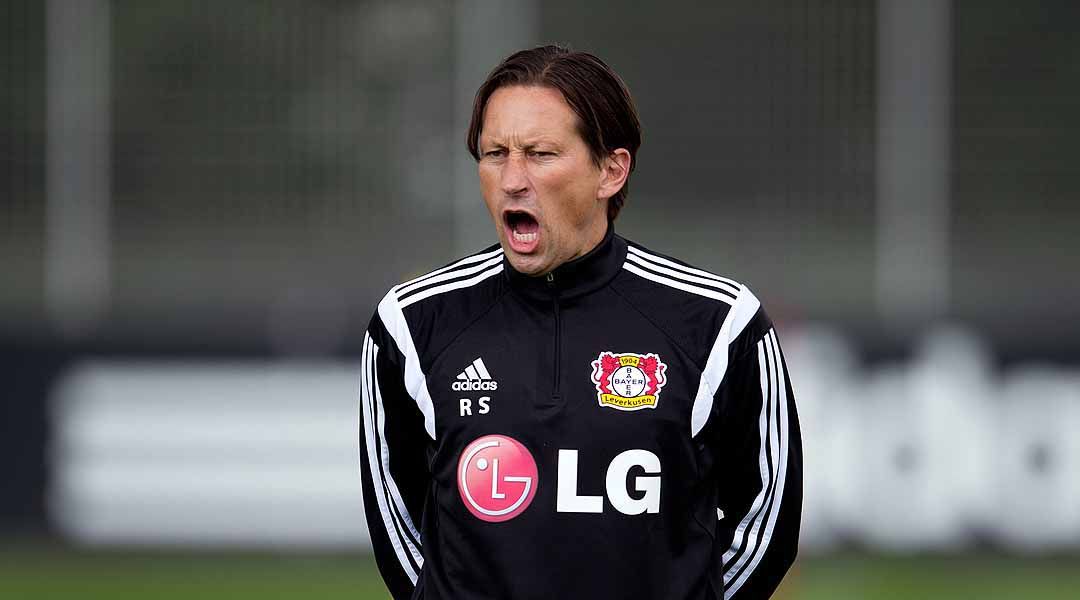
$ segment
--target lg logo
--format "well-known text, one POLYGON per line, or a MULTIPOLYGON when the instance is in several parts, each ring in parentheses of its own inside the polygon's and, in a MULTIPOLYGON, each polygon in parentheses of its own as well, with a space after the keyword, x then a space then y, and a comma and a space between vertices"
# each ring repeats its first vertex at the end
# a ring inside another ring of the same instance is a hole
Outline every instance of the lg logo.
MULTIPOLYGON (((661 481, 659 476, 661 469, 659 458, 653 453, 645 450, 635 449, 622 452, 611 461, 606 474, 606 488, 608 499, 614 508, 623 514, 634 515, 659 512, 661 481), (632 497, 626 486, 628 474, 633 467, 642 467, 647 476, 634 477, 634 489, 644 494, 639 498, 632 497)), ((603 497, 596 495, 578 496, 578 450, 559 449, 556 511, 571 513, 603 513, 603 497)))
POLYGON ((502 522, 518 516, 530 505, 536 493, 537 467, 531 453, 518 441, 503 435, 489 435, 480 438, 468 445, 460 458, 458 468, 458 482, 459 492, 466 507, 475 517, 488 522, 502 522))
MULTIPOLYGON (((477 518, 489 522, 503 522, 520 515, 533 501, 539 484, 536 463, 528 449, 518 441, 504 435, 488 435, 473 441, 462 453, 458 467, 458 490, 466 507, 477 518)), ((619 512, 629 515, 660 512, 661 466, 658 456, 648 450, 632 449, 618 454, 608 465, 605 484, 608 501, 619 512), (641 468, 644 474, 634 477, 631 486, 635 494, 627 486, 628 475, 634 468, 641 468)), ((559 449, 556 488, 556 513, 602 513, 604 509, 603 495, 578 495, 578 450, 559 449)))

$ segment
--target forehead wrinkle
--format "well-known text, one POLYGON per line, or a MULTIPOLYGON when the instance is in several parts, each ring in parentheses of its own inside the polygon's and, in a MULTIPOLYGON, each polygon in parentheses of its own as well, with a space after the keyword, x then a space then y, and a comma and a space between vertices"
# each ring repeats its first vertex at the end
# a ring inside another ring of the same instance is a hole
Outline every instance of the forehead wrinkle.
POLYGON ((482 127, 478 141, 482 144, 498 144, 505 147, 526 148, 542 143, 548 143, 561 146, 568 142, 563 137, 580 135, 578 117, 559 92, 556 100, 552 95, 534 97, 537 91, 557 93, 546 88, 540 88, 511 86, 497 90, 493 93, 485 110, 482 127), (521 102, 528 102, 528 110, 521 110, 521 102), (524 92, 531 98, 520 98, 524 92), (492 110, 497 104, 501 110, 492 110))
POLYGON ((481 135, 481 145, 496 145, 504 147, 519 148, 527 150, 535 148, 542 145, 557 146, 561 146, 562 142, 546 134, 520 135, 512 132, 509 136, 489 134, 481 135))
MULTIPOLYGON (((542 142, 555 142, 563 131, 563 124, 556 119, 550 118, 537 114, 534 118, 522 119, 517 115, 512 115, 508 118, 494 118, 486 124, 481 133, 481 139, 486 138, 493 141, 504 142, 508 140, 518 144, 542 142)), ((576 132, 572 128, 571 133, 576 132)))

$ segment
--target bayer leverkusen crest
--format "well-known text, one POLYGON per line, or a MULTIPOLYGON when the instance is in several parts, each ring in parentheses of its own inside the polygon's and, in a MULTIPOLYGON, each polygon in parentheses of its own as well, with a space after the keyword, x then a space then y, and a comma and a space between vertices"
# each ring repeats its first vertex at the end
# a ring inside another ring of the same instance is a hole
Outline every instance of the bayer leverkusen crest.
POLYGON ((626 411, 631 411, 656 407, 661 389, 666 382, 665 372, 667 367, 656 354, 645 354, 602 352, 593 363, 592 381, 596 386, 599 405, 626 411))

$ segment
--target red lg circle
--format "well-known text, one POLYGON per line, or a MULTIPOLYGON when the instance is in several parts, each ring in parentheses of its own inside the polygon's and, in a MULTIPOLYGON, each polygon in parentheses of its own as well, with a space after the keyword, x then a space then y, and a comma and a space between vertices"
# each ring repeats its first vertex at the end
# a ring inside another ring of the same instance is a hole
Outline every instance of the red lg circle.
POLYGON ((516 517, 527 508, 535 496, 537 485, 537 467, 534 459, 526 447, 515 439, 501 435, 488 435, 477 439, 467 446, 460 457, 457 474, 460 495, 467 509, 476 517, 487 522, 503 522, 516 517))

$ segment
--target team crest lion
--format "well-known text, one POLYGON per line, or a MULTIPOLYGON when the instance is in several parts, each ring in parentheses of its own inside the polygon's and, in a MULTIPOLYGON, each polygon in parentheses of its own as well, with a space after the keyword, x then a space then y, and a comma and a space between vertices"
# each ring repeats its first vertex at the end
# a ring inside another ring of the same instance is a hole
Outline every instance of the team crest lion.
POLYGON ((649 408, 656 408, 661 389, 666 383, 665 371, 667 367, 655 353, 645 354, 602 352, 593 363, 592 380, 596 386, 599 405, 625 411, 633 411, 649 408))

